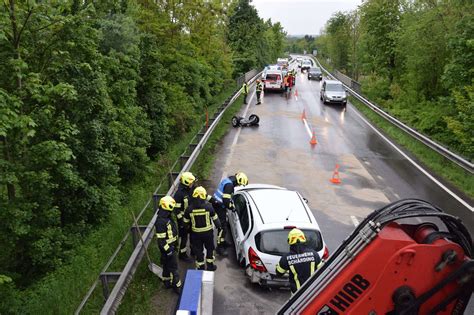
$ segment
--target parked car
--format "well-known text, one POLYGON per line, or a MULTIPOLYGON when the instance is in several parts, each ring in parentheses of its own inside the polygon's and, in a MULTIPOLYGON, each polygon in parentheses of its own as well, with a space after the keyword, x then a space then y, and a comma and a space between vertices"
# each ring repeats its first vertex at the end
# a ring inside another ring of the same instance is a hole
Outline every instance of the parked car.
POLYGON ((284 90, 283 83, 283 79, 284 75, 280 67, 277 69, 272 68, 265 71, 262 77, 264 84, 264 91, 273 90, 279 91, 283 91, 284 90))
POLYGON ((347 103, 347 92, 343 85, 340 81, 334 80, 324 80, 321 87, 320 98, 324 104, 329 103, 339 103, 345 106, 347 103))
POLYGON ((289 62, 288 58, 278 58, 277 61, 277 65, 282 67, 283 68, 287 68, 289 66, 289 62))
POLYGON ((305 59, 302 61, 301 70, 301 71, 308 70, 313 66, 311 65, 313 65, 311 60, 309 59, 305 59))
POLYGON ((237 188, 233 197, 235 212, 228 211, 228 216, 231 232, 234 242, 237 260, 241 266, 245 268, 246 274, 252 283, 257 283, 263 286, 271 286, 282 287, 289 286, 288 276, 277 276, 275 269, 282 255, 289 252, 289 246, 287 240, 289 231, 296 227, 302 230, 305 234, 308 246, 317 251, 321 258, 327 259, 329 253, 324 241, 318 224, 307 204, 306 200, 297 192, 273 185, 253 184, 237 188))
POLYGON ((307 73, 308 80, 316 79, 317 80, 322 80, 322 73, 320 68, 318 67, 313 67, 308 70, 308 75, 307 73))

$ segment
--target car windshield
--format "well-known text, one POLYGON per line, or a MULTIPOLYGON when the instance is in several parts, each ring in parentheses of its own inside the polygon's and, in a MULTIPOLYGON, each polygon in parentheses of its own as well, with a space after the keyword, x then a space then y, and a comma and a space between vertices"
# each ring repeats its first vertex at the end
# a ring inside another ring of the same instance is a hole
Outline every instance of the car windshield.
POLYGON ((276 74, 267 74, 266 76, 266 80, 271 81, 276 81, 281 79, 280 75, 276 74))
POLYGON ((327 91, 340 92, 344 92, 344 88, 342 84, 336 83, 330 83, 326 84, 326 89, 327 91))
POLYGON ((307 65, 305 64, 311 65, 311 61, 307 60, 305 60, 304 59, 303 64, 307 65))
MULTIPOLYGON (((268 254, 282 256, 290 251, 287 239, 289 231, 288 229, 283 229, 281 230, 276 230, 266 231, 258 233, 255 237, 256 246, 259 251, 268 254)), ((302 229, 306 237, 308 246, 316 251, 320 251, 323 247, 321 235, 319 231, 315 230, 308 230, 302 229)))
POLYGON ((312 73, 320 73, 321 72, 320 68, 314 67, 316 68, 311 68, 310 71, 312 73))

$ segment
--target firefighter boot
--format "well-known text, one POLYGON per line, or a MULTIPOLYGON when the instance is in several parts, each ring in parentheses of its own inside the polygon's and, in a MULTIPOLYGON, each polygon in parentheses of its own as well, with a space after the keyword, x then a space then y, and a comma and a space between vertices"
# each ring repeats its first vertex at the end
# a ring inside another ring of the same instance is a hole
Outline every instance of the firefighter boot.
POLYGON ((207 263, 207 267, 206 270, 209 271, 214 271, 218 268, 217 267, 214 263, 207 263))
POLYGON ((220 256, 225 256, 223 257, 227 256, 227 251, 223 243, 220 244, 219 243, 216 249, 216 253, 220 256))
POLYGON ((181 253, 179 255, 179 259, 184 261, 185 262, 191 262, 191 258, 188 256, 186 252, 181 253))

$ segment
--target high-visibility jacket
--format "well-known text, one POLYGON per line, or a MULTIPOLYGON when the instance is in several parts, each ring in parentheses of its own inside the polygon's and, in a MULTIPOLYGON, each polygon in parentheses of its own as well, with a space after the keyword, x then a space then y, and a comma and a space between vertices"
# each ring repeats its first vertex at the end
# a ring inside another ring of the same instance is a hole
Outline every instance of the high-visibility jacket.
POLYGON ((232 199, 231 199, 234 192, 234 184, 231 178, 227 177, 222 180, 213 196, 215 200, 222 204, 225 208, 229 208, 232 203, 232 199))
POLYGON ((244 94, 248 94, 248 85, 245 81, 242 86, 242 91, 244 94))
POLYGON ((214 209, 209 202, 201 199, 193 198, 188 208, 185 212, 183 219, 186 224, 190 224, 191 231, 194 233, 201 233, 211 231, 213 230, 213 223, 219 231, 221 228, 221 224, 216 213, 214 209))
POLYGON ((180 183, 176 192, 173 197, 175 200, 176 204, 174 210, 175 213, 178 220, 182 220, 185 211, 188 206, 190 197, 191 195, 191 189, 187 186, 181 183, 180 183))
POLYGON ((159 249, 165 252, 169 252, 177 244, 178 236, 178 230, 176 225, 174 221, 170 218, 170 213, 160 209, 158 213, 157 219, 155 223, 156 235, 158 241, 159 249))
POLYGON ((293 292, 300 288, 303 284, 317 269, 321 267, 321 260, 317 252, 301 244, 299 245, 291 245, 291 252, 282 256, 276 267, 277 276, 288 272, 290 273, 289 278, 291 290, 293 292))
POLYGON ((263 84, 264 83, 260 82, 258 83, 257 83, 256 87, 256 91, 259 92, 261 92, 263 89, 263 84))

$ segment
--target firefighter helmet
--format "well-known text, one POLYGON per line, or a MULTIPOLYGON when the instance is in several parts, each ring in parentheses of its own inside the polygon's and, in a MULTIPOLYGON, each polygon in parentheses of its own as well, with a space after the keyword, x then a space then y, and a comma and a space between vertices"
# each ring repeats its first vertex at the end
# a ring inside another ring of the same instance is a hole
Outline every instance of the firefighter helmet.
POLYGON ((288 243, 289 245, 293 245, 297 243, 304 243, 306 242, 306 238, 304 234, 300 229, 295 228, 291 230, 288 235, 288 243))
POLYGON ((173 197, 169 196, 165 196, 160 199, 159 205, 163 210, 172 211, 174 208, 176 204, 176 203, 173 197))
POLYGON ((248 179, 245 173, 241 172, 239 172, 235 174, 235 175, 237 182, 238 185, 245 186, 248 184, 248 179))
POLYGON ((188 187, 192 185, 196 179, 194 175, 190 172, 186 172, 182 173, 180 180, 183 185, 188 186, 188 187))
POLYGON ((201 186, 199 186, 195 188, 192 195, 193 198, 199 198, 205 200, 207 196, 207 193, 205 188, 201 186))

